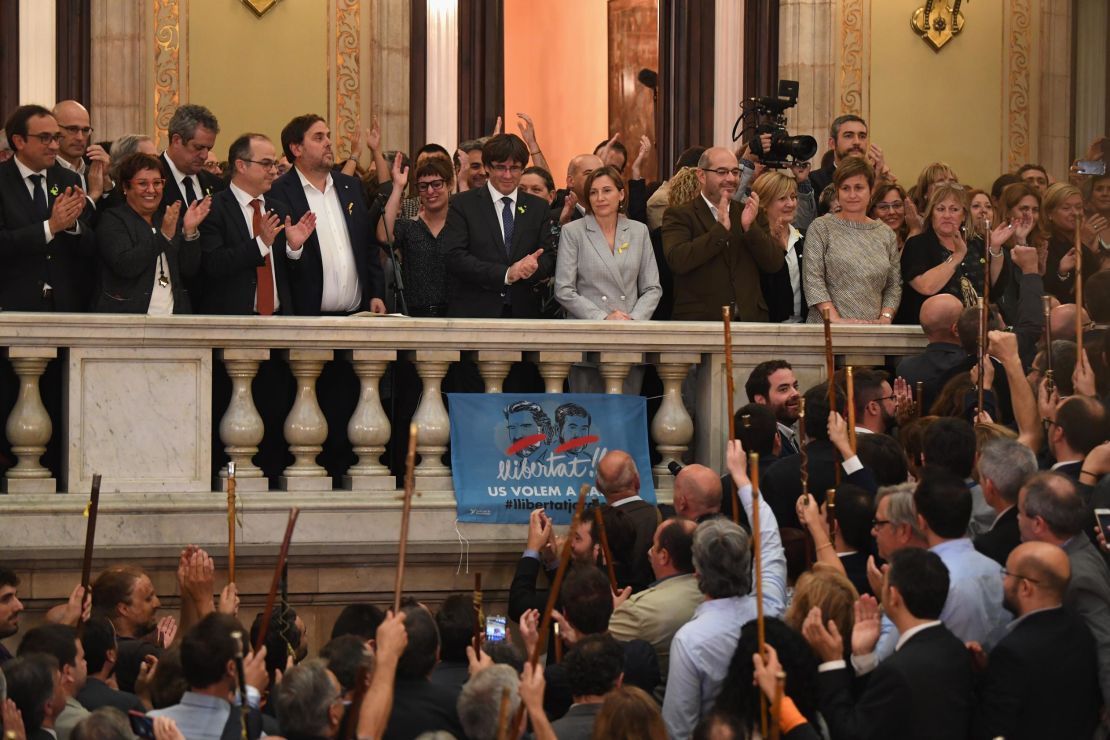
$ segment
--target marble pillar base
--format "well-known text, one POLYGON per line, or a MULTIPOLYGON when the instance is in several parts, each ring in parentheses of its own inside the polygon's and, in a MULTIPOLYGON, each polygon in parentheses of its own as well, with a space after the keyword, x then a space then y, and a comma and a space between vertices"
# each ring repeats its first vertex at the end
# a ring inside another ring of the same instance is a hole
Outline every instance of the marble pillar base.
POLYGON ((284 491, 299 492, 331 491, 333 488, 333 481, 331 477, 302 477, 278 476, 278 482, 279 488, 284 491))
POLYGON ((52 494, 57 492, 57 482, 55 478, 15 479, 5 479, 0 480, 0 491, 10 494, 36 494, 45 493, 52 494))
POLYGON ((396 490, 397 486, 396 478, 392 476, 356 476, 344 475, 341 479, 341 486, 343 490, 352 491, 391 491, 396 490))
MULTIPOLYGON (((250 478, 236 477, 236 488, 237 492, 250 491, 250 492, 269 491, 270 488, 269 479, 265 477, 250 478)), ((214 491, 225 492, 228 490, 227 481, 226 477, 219 476, 214 477, 214 491)))

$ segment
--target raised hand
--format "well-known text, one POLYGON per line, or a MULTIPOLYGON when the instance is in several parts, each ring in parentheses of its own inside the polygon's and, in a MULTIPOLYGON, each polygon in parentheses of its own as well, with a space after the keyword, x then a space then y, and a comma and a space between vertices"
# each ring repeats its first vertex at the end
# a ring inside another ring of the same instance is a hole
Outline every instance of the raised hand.
POLYGON ((814 606, 803 621, 802 634, 822 662, 827 662, 844 659, 843 640, 835 623, 830 619, 826 625, 822 623, 822 613, 820 607, 814 606))
POLYGON ((522 614, 519 622, 521 639, 524 642, 526 654, 530 655, 539 639, 538 628, 540 620, 540 614, 538 610, 534 609, 529 609, 522 614))
POLYGON ((312 234, 316 226, 316 216, 313 211, 308 211, 294 224, 289 216, 286 217, 284 226, 286 234, 286 243, 291 250, 296 251, 300 249, 304 243, 312 234))
POLYGON ((1020 269, 1023 274, 1032 274, 1038 271, 1039 267, 1039 256, 1036 248, 1026 245, 1016 245, 1010 249, 1011 257, 1015 265, 1020 269))
POLYGON ((165 616, 157 622, 156 633, 156 641, 158 645, 164 648, 168 648, 174 642, 177 632, 177 623, 173 616, 165 616))
POLYGON ((747 456, 740 439, 728 440, 726 454, 726 467, 736 484, 738 488, 744 485, 750 485, 750 480, 747 474, 747 456))
POLYGON ((598 152, 597 155, 605 164, 608 155, 612 147, 620 138, 620 133, 619 131, 614 134, 598 152))
POLYGON ((1006 221, 995 227, 991 232, 991 244, 997 246, 1004 244, 1014 235, 1015 225, 1013 221, 1006 221))
POLYGON ((191 238, 196 234, 199 226, 204 220, 210 212, 212 200, 211 196, 207 196, 194 202, 186 211, 183 221, 184 235, 191 238))
POLYGON ((162 220, 161 227, 161 231, 166 240, 171 241, 176 234, 179 215, 182 205, 182 201, 175 201, 165 208, 162 220))
POLYGON ((754 222, 759 211, 760 200, 758 194, 753 191, 749 194, 743 211, 741 215, 741 227, 744 232, 748 231, 754 222))
POLYGON ((565 225, 571 221, 578 201, 577 195, 573 191, 569 191, 566 196, 562 210, 559 217, 559 222, 561 226, 565 225))
POLYGON ((1098 237, 1102 232, 1107 230, 1108 223, 1106 218, 1101 215, 1096 213, 1083 220, 1081 226, 1081 242, 1091 251, 1097 253, 1099 250, 1098 237))
POLYGON ((614 610, 620 606, 630 598, 632 591, 631 586, 626 586, 617 593, 613 595, 613 606, 614 610))
POLYGON ((900 424, 912 418, 914 411, 914 400, 912 391, 908 382, 902 376, 895 379, 893 387, 893 395, 895 396, 896 416, 900 424))
POLYGON ((25 726, 23 722, 22 716, 14 701, 10 699, 5 699, 0 705, 0 723, 3 727, 6 740, 26 740, 25 726))
POLYGON ((560 639, 568 646, 572 646, 578 641, 580 637, 578 633, 561 612, 557 610, 552 610, 552 616, 558 625, 558 634, 560 639))
POLYGON ((502 133, 502 117, 497 115, 495 126, 490 136, 496 136, 502 133))
POLYGON ((391 171, 392 180, 395 190, 402 189, 407 186, 409 177, 410 168, 403 165, 402 153, 398 152, 395 156, 392 166, 391 171))
POLYGON ((642 135, 640 138, 640 146, 636 157, 632 164, 631 175, 631 179, 637 180, 641 179, 642 167, 652 147, 652 142, 648 136, 642 135))
POLYGON ((381 143, 381 128, 377 117, 373 115, 371 127, 365 130, 364 137, 365 145, 372 153, 380 151, 381 143))
POLYGON ((278 214, 273 211, 266 211, 261 216, 259 233, 256 235, 266 247, 271 247, 280 232, 284 227, 278 214))
POLYGON ((519 280, 527 279, 533 275, 538 269, 538 259, 542 255, 544 250, 541 248, 535 252, 526 256, 511 266, 509 272, 510 282, 515 282, 519 280))
POLYGON ((468 676, 472 677, 481 671, 494 665, 494 661, 490 655, 484 651, 480 650, 476 651, 473 645, 467 645, 466 652, 468 663, 468 676))
POLYGON ((1034 223, 1032 216, 1020 216, 1014 226, 1014 233, 1017 235, 1019 242, 1024 244, 1032 230, 1034 223))
POLYGON ((545 678, 543 666, 534 666, 530 662, 526 662, 522 673, 518 691, 522 702, 529 712, 543 712, 543 699, 545 688, 545 678))
POLYGON ((884 565, 881 571, 876 564, 874 556, 869 556, 867 563, 867 577, 869 586, 874 594, 881 597, 884 574, 889 565, 884 565))
POLYGON ((831 410, 827 420, 827 429, 830 440, 841 454, 844 459, 851 457, 852 453, 849 441, 849 432, 846 420, 837 411, 831 410))
POLYGON ((408 636, 404 624, 406 616, 403 611, 395 615, 390 609, 386 617, 376 630, 375 637, 375 660, 385 660, 394 662, 400 658, 408 643, 408 636))
POLYGON ((269 675, 266 668, 265 658, 267 651, 266 646, 262 646, 257 652, 251 651, 243 658, 244 668, 244 681, 246 685, 256 688, 260 693, 264 693, 269 684, 269 675))
POLYGON ((182 734, 174 720, 168 717, 155 717, 153 720, 153 732, 155 740, 185 740, 185 736, 182 734))
POLYGON ((1085 348, 1080 348, 1080 353, 1074 369, 1072 378, 1075 394, 1083 396, 1096 397, 1096 377, 1090 362, 1085 348))
POLYGON ((777 676, 782 672, 782 667, 774 647, 768 643, 764 644, 765 657, 756 652, 752 654, 754 680, 766 697, 773 701, 775 696, 777 676))
POLYGON ((68 187, 54 200, 49 221, 49 228, 54 234, 71 229, 76 223, 85 206, 85 196, 79 188, 68 187))
POLYGON ((218 609, 219 613, 237 617, 240 603, 237 587, 234 582, 229 582, 221 591, 218 609))
POLYGON ((533 119, 526 113, 518 112, 516 115, 518 118, 517 124, 521 137, 528 147, 529 152, 538 150, 538 146, 533 119))
POLYGON ((873 596, 863 595, 854 604, 854 624, 851 637, 851 650, 853 655, 865 655, 873 652, 881 634, 881 620, 878 602, 873 596))
POLYGON ((904 218, 911 234, 920 233, 924 230, 924 224, 923 219, 912 199, 908 197, 903 200, 904 210, 904 218))
POLYGON ((1058 274, 1065 275, 1074 271, 1077 263, 1076 253, 1073 246, 1060 260, 1057 267, 1058 274))

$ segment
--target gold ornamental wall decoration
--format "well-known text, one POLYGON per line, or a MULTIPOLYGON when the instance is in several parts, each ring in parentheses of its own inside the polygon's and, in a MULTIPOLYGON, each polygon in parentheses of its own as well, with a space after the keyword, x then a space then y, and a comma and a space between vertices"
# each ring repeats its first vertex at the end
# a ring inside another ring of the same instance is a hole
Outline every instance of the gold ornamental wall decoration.
POLYGON ((243 2, 256 16, 260 18, 277 4, 278 0, 243 0, 243 2))
POLYGON ((911 27, 933 50, 938 52, 947 42, 951 40, 963 30, 965 19, 961 11, 962 0, 954 0, 950 6, 943 0, 939 2, 935 0, 926 0, 925 5, 917 9, 914 13, 911 20, 911 27))

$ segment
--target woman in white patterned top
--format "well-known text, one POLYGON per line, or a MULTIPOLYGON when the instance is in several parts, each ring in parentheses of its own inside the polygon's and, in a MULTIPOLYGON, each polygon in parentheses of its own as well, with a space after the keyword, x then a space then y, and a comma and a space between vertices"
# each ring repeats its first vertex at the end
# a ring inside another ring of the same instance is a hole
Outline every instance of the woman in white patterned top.
POLYGON ((849 157, 839 163, 833 181, 840 208, 839 212, 823 216, 813 221, 806 233, 806 247, 803 256, 803 280, 809 311, 807 323, 820 323, 822 309, 829 308, 831 322, 857 324, 891 324, 900 301, 901 285, 899 250, 896 236, 888 226, 867 216, 867 210, 875 179, 874 169, 863 158, 849 157))

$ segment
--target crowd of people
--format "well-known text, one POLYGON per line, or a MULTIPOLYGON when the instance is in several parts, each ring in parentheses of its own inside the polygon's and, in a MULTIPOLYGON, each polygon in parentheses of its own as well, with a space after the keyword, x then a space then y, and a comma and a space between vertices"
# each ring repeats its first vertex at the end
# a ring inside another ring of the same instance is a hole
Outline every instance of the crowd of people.
MULTIPOLYGON (((407 601, 398 614, 351 603, 313 658, 302 621, 283 599, 268 622, 241 623, 235 583, 216 593, 216 563, 191 545, 179 560, 180 616, 160 617, 155 585, 139 563, 111 567, 17 638, 16 658, 0 647, 5 740, 155 737, 160 740, 229 737, 500 738, 507 723, 538 738, 747 738, 778 732, 793 739, 1103 737, 1110 733, 1110 428, 1106 406, 1110 385, 1110 177, 1069 174, 1058 181, 1036 164, 1000 176, 987 190, 968 187, 948 164, 932 163, 905 189, 857 116, 835 119, 821 168, 765 169, 749 148, 690 147, 667 182, 649 185, 641 175, 650 140, 632 157, 616 135, 570 161, 565 189, 558 190, 530 118, 520 115, 520 136, 501 133, 448 148, 428 143, 412 156, 384 150, 377 125, 361 133, 346 162, 337 163, 327 123, 313 114, 290 120, 278 146, 260 133, 239 135, 222 164, 213 161, 219 123, 202 105, 181 105, 170 122, 165 152, 140 135, 94 145, 86 108, 69 100, 52 109, 23 105, 4 124, 13 157, 0 164, 0 308, 20 311, 336 315, 393 309, 420 316, 718 321, 724 305, 738 321, 816 322, 919 325, 929 344, 891 369, 856 367, 803 390, 787 360, 766 360, 750 373, 723 471, 691 464, 675 473, 673 506, 644 502, 633 458, 613 449, 598 464, 596 486, 606 502, 560 536, 541 509, 533 512, 508 596, 509 641, 476 640, 471 594, 454 594, 437 606, 407 601), (562 547, 572 563, 557 595, 553 629, 539 633, 562 547), (761 716, 784 672, 784 699, 769 720, 761 716), (759 453, 758 487, 748 466, 747 452, 759 453), (367 173, 357 161, 364 146, 375 161, 367 173), (989 289, 988 326, 978 305, 989 289)), ((22 610, 16 573, 0 566, 0 639, 17 635, 22 610)), ((1085 157, 1105 159, 1102 140, 1085 157)))

